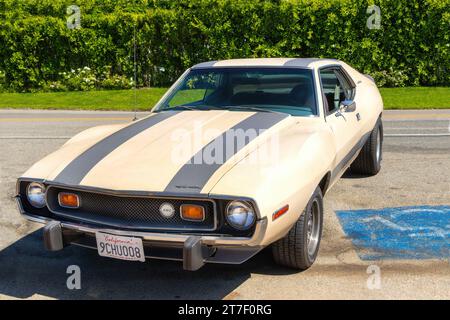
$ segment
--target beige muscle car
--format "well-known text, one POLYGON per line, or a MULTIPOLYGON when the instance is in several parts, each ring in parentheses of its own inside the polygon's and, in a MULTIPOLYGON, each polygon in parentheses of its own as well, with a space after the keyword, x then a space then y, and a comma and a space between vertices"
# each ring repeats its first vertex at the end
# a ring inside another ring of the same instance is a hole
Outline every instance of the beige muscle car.
POLYGON ((45 247, 49 250, 60 250, 71 244, 96 249, 101 256, 136 261, 154 258, 183 261, 184 270, 197 270, 206 263, 243 263, 265 247, 271 246, 274 259, 280 265, 304 270, 312 265, 318 253, 323 221, 323 197, 347 169, 363 175, 376 175, 380 169, 383 136, 382 121, 383 102, 372 77, 360 73, 342 61, 323 59, 277 59, 244 59, 201 63, 187 70, 162 98, 147 117, 125 124, 95 127, 80 133, 65 143, 61 148, 35 164, 18 179, 16 199, 21 213, 29 220, 45 224, 43 235, 45 247))

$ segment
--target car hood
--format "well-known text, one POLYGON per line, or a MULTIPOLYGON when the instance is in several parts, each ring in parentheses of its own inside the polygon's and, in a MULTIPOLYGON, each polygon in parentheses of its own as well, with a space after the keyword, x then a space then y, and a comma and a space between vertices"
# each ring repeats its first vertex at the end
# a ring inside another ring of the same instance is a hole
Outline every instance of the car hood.
POLYGON ((153 113, 148 117, 124 126, 115 127, 113 131, 105 129, 91 129, 90 133, 75 137, 60 149, 34 166, 29 174, 24 176, 37 177, 36 172, 42 169, 42 178, 47 182, 73 186, 83 186, 109 190, 132 191, 165 192, 169 194, 201 194, 208 193, 224 174, 259 145, 282 128, 292 123, 292 117, 281 113, 212 110, 208 111, 168 111, 153 113))

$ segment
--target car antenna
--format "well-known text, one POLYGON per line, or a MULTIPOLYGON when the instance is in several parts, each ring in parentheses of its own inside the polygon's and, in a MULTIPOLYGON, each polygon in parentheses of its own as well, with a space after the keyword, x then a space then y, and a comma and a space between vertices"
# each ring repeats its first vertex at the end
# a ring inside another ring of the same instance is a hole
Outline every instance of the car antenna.
POLYGON ((134 64, 133 69, 134 67, 134 85, 133 89, 134 95, 134 116, 133 121, 136 121, 137 119, 137 87, 136 89, 137 83, 137 76, 136 57, 136 21, 133 26, 133 43, 134 51, 133 49, 134 64))

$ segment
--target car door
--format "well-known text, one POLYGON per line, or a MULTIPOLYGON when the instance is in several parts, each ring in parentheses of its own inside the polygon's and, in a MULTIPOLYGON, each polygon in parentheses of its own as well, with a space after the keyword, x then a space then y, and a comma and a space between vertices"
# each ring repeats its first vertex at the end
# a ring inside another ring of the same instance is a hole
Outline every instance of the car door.
MULTIPOLYGON (((359 141, 360 123, 357 109, 353 110, 350 108, 346 110, 342 105, 354 100, 355 92, 355 88, 353 83, 347 77, 340 67, 330 67, 319 70, 320 78, 322 89, 324 113, 326 122, 333 132, 334 136, 336 149, 335 168, 333 173, 336 175, 346 166, 358 150, 356 150, 359 141)), ((352 104, 353 108, 358 106, 352 104)))

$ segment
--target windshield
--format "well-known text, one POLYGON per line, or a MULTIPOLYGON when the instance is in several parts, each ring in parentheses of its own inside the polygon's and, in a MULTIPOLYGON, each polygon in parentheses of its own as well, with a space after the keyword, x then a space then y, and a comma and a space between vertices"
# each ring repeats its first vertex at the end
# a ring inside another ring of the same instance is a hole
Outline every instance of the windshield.
POLYGON ((317 109, 313 83, 312 70, 295 68, 210 68, 208 69, 195 69, 190 71, 180 80, 178 85, 173 89, 157 104, 155 111, 180 109, 191 110, 208 110, 215 109, 242 110, 283 112, 296 116, 308 116, 317 115, 317 109))

